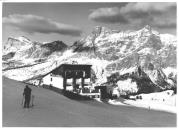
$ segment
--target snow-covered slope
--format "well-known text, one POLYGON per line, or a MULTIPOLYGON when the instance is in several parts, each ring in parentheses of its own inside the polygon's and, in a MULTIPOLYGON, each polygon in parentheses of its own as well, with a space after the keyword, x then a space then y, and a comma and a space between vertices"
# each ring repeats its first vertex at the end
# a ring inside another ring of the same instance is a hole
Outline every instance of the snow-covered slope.
POLYGON ((167 44, 169 47, 170 44, 174 46, 178 45, 177 44, 177 40, 176 37, 170 34, 160 34, 160 38, 163 44, 167 44))
POLYGON ((23 81, 34 78, 42 76, 48 73, 60 65, 60 64, 67 63, 68 61, 67 59, 73 55, 76 54, 71 51, 72 50, 68 50, 64 52, 61 56, 57 57, 54 56, 44 62, 41 62, 37 64, 27 66, 17 67, 16 67, 12 69, 8 69, 4 71, 3 70, 3 75, 11 79, 13 79, 19 81, 23 81))
POLYGON ((2 123, 3 127, 166 127, 164 126, 172 127, 176 127, 176 114, 169 113, 157 111, 150 111, 143 109, 139 109, 134 107, 118 106, 113 106, 105 103, 101 103, 94 101, 80 101, 72 100, 66 97, 61 94, 48 90, 47 89, 39 88, 29 85, 32 89, 32 94, 35 96, 34 101, 34 107, 29 109, 23 109, 21 105, 22 101, 22 95, 24 87, 26 84, 5 78, 3 78, 3 96, 2 123))

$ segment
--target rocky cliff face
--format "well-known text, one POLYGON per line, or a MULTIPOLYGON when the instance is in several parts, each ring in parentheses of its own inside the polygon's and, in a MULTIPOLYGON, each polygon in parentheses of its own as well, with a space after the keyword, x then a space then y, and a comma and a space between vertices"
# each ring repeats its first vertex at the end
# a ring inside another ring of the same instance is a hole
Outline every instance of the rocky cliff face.
MULTIPOLYGON (((121 67, 124 66, 127 68, 134 66, 137 64, 143 66, 141 67, 147 68, 149 64, 149 63, 153 63, 155 68, 162 67, 166 67, 171 66, 176 67, 176 39, 174 36, 172 37, 168 35, 163 34, 159 34, 157 31, 153 30, 150 26, 147 26, 142 29, 141 30, 128 32, 129 31, 123 32, 119 32, 106 30, 104 27, 97 27, 93 33, 85 38, 81 39, 80 41, 76 42, 76 48, 81 47, 81 50, 78 51, 83 51, 84 48, 90 47, 89 48, 95 48, 95 50, 94 54, 97 56, 110 61, 113 62, 106 68, 110 68, 113 70, 121 70, 121 67)), ((92 49, 92 53, 94 50, 92 49)))
MULTIPOLYGON (((108 76, 112 75, 115 73, 119 73, 120 76, 129 75, 124 79, 130 78, 130 76, 134 74, 139 66, 143 72, 146 76, 149 84, 158 88, 157 91, 164 89, 171 88, 170 84, 168 83, 168 79, 164 70, 167 68, 172 68, 176 69, 176 37, 168 34, 161 34, 153 29, 149 26, 146 26, 140 30, 136 31, 115 31, 107 29, 104 27, 96 27, 92 33, 92 34, 84 38, 77 42, 76 47, 76 52, 81 52, 88 53, 103 60, 109 61, 109 64, 104 68, 108 76)), ((171 75, 173 75, 173 72, 167 72, 171 75)), ((139 81, 142 82, 142 80, 139 81)))
MULTIPOLYGON (((113 86, 117 86, 123 84, 122 82, 126 82, 130 81, 131 85, 135 87, 135 92, 144 92, 161 91, 167 89, 176 88, 176 43, 177 45, 176 37, 169 34, 161 34, 148 26, 136 31, 125 31, 111 30, 105 27, 98 27, 100 26, 94 28, 94 30, 91 34, 84 38, 80 40, 75 42, 71 47, 67 47, 63 42, 57 41, 50 43, 41 44, 37 42, 32 42, 28 39, 24 38, 16 39, 15 40, 11 38, 4 49, 6 53, 3 58, 7 64, 16 64, 18 66, 22 65, 19 63, 26 61, 26 65, 30 65, 27 59, 31 59, 34 61, 38 61, 38 68, 34 65, 28 68, 29 67, 18 69, 13 69, 5 71, 4 75, 11 77, 12 74, 17 75, 17 71, 23 72, 21 74, 29 72, 25 79, 32 78, 47 73, 56 67, 63 63, 71 63, 74 61, 80 64, 91 64, 96 78, 95 84, 102 84, 107 82, 113 86), (18 58, 20 58, 22 62, 19 62, 18 58)), ((125 89, 126 93, 129 90, 125 89)), ((8 65, 5 67, 8 68, 8 65)))

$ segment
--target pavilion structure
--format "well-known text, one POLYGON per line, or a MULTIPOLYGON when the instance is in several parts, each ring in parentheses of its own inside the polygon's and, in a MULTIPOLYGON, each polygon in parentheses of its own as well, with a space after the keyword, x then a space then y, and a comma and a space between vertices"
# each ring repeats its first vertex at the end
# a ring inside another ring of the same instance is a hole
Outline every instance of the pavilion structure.
POLYGON ((83 89, 85 85, 89 85, 87 84, 85 84, 85 79, 87 79, 91 78, 91 65, 75 64, 63 64, 61 65, 57 68, 52 71, 51 73, 55 75, 61 75, 63 78, 63 88, 66 92, 67 85, 68 87, 67 83, 67 79, 71 79, 72 77, 72 84, 74 91, 78 86, 76 82, 77 79, 81 79, 81 85, 80 85, 82 89, 83 89))

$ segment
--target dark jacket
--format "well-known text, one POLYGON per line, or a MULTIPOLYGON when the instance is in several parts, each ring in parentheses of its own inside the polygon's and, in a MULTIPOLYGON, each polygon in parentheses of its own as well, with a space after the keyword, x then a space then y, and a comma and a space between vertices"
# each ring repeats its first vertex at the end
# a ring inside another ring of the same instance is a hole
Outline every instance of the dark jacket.
POLYGON ((23 96, 27 97, 30 96, 31 96, 31 88, 27 87, 24 89, 23 96))

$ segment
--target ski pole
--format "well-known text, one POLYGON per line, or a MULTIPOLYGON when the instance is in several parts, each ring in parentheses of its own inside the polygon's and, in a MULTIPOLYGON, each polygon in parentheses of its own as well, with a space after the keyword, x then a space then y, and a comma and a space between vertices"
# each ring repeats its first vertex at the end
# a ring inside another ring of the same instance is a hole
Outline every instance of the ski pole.
POLYGON ((33 101, 34 103, 34 95, 32 95, 32 102, 31 100, 32 104, 32 108, 34 106, 33 101))
POLYGON ((24 99, 24 95, 23 94, 21 105, 23 106, 24 99))

